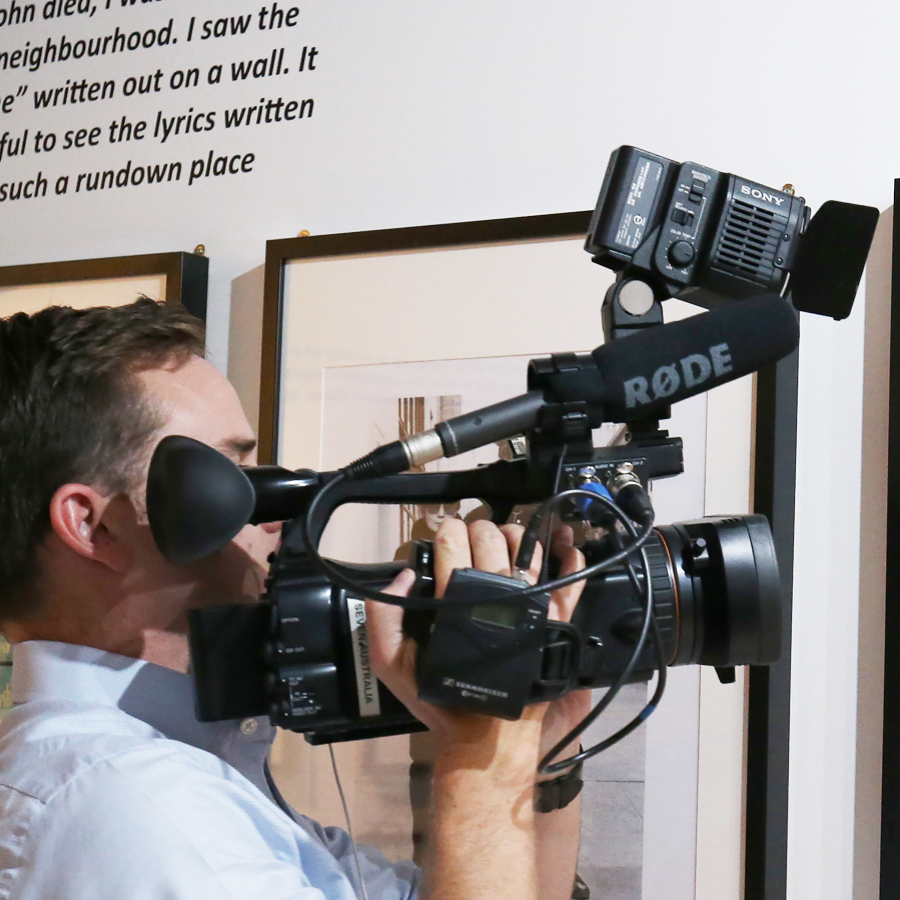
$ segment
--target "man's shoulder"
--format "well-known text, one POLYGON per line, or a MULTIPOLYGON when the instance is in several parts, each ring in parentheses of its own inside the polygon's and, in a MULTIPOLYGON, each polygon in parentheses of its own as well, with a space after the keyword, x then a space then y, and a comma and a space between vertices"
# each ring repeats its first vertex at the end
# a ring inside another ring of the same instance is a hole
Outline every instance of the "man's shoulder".
POLYGON ((225 840, 230 832, 265 834, 264 846, 277 847, 284 858, 294 854, 294 825, 235 769, 209 752, 166 737, 151 726, 115 708, 81 701, 35 700, 14 709, 0 725, 0 898, 3 876, 20 866, 24 859, 43 854, 46 849, 71 840, 74 828, 84 842, 116 842, 120 831, 131 833, 131 840, 158 845, 178 833, 185 848, 196 848, 210 841, 225 840))
MULTIPOLYGON (((252 886, 273 885, 270 896, 322 897, 311 879, 344 881, 335 860, 232 767, 204 750, 164 737, 161 733, 117 709, 67 701, 33 701, 14 710, 0 726, 0 898, 28 899, 49 896, 61 877, 76 881, 71 897, 165 896, 180 899, 213 892, 229 897, 255 896, 252 886), (102 888, 90 888, 101 872, 102 888)), ((341 888, 333 896, 344 898, 349 894, 341 888)))
POLYGON ((147 724, 113 707, 87 702, 51 700, 35 700, 14 708, 0 725, 0 787, 41 803, 48 803, 57 792, 78 779, 103 777, 104 765, 116 765, 120 771, 143 771, 152 759, 158 764, 176 768, 186 767, 214 772, 222 765, 208 753, 177 741, 170 740, 147 724))

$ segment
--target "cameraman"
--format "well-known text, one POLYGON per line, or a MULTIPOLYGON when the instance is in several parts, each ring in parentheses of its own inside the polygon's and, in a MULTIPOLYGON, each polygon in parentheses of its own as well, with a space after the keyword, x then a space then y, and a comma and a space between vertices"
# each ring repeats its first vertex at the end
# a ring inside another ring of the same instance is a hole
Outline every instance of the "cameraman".
MULTIPOLYGON (((437 739, 431 857, 423 873, 408 863, 390 864, 377 850, 359 847, 358 866, 348 837, 289 810, 269 777, 266 759, 275 730, 262 720, 198 724, 193 715, 185 612, 193 607, 258 601, 269 553, 277 546, 277 526, 246 527, 222 552, 191 566, 173 566, 159 554, 147 525, 144 488, 150 455, 163 436, 182 433, 215 447, 239 464, 253 464, 255 441, 232 387, 203 357, 203 330, 184 310, 143 299, 127 307, 81 310, 53 308, 0 321, 0 629, 14 645, 13 690, 17 705, 0 727, 0 897, 4 900, 206 900, 210 897, 277 900, 396 900, 418 896, 432 900, 562 900, 570 895, 577 852, 578 803, 547 813, 533 812, 535 768, 542 753, 586 713, 587 697, 574 693, 549 707, 531 706, 517 723, 439 709, 417 701, 413 669, 414 646, 402 636, 400 608, 370 604, 372 650, 380 678, 432 729, 437 739)), ((439 594, 454 567, 471 566, 508 574, 519 531, 448 520, 437 534, 436 571, 439 594)), ((577 599, 577 586, 554 597, 553 617, 567 617, 577 599)), ((559 546, 564 572, 581 568, 580 554, 564 541, 559 546)), ((397 595, 409 590, 412 573, 404 572, 390 588, 397 595)))

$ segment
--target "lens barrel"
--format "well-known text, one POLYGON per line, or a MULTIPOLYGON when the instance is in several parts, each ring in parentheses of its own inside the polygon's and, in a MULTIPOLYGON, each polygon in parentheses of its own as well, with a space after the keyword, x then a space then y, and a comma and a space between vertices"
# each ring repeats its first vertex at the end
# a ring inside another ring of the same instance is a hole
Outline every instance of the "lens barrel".
MULTIPOLYGON (((780 657, 782 626, 781 585, 771 531, 766 517, 759 515, 711 517, 657 527, 658 549, 664 550, 669 585, 660 594, 659 624, 675 638, 669 640, 670 665, 699 664, 718 666, 757 665, 775 662, 780 657), (671 598, 674 593, 675 627, 671 627, 671 598)), ((657 551, 656 565, 652 565, 654 583, 664 581, 657 551)))
MULTIPOLYGON (((769 664, 780 657, 782 629, 781 586, 771 531, 764 515, 707 517, 658 527, 644 545, 649 565, 654 610, 666 666, 701 664, 722 667, 769 664)), ((572 620, 584 641, 579 669, 579 683, 586 688, 612 685, 627 666, 638 641, 644 614, 624 568, 614 568, 588 580, 572 620)), ((639 657, 632 679, 646 681, 659 666, 659 656, 649 641, 639 657)), ((584 548, 588 564, 604 559, 611 551, 604 541, 587 543, 584 548)))

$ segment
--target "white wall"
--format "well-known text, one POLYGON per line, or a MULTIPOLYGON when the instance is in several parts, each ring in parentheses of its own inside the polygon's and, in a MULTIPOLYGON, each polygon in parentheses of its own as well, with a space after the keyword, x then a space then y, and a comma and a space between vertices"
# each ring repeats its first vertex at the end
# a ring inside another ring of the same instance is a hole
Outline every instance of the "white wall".
MULTIPOLYGON (((184 249, 204 242, 211 257, 210 343, 217 363, 226 366, 230 296, 255 300, 265 241, 309 229, 313 234, 583 209, 593 205, 611 149, 629 142, 678 159, 688 158, 776 186, 790 180, 814 207, 831 196, 888 207, 899 153, 896 106, 898 12, 882 0, 848 3, 796 0, 732 4, 702 0, 611 4, 594 0, 448 2, 303 0, 296 29, 186 44, 187 19, 256 12, 261 4, 242 0, 159 0, 124 11, 101 1, 94 17, 0 28, 0 51, 65 33, 71 38, 175 21, 178 46, 46 67, 37 73, 0 71, 0 97, 19 88, 62 84, 68 78, 134 74, 262 56, 283 45, 297 59, 302 45, 318 46, 317 71, 134 99, 123 98, 38 112, 27 109, 28 94, 0 118, 0 131, 104 125, 122 114, 144 118, 256 101, 262 94, 315 98, 314 118, 302 122, 175 138, 168 143, 58 150, 44 158, 0 159, 0 183, 44 172, 91 171, 132 159, 195 158, 208 152, 256 152, 254 173, 221 179, 0 204, 0 264, 184 249)), ((802 346, 791 792, 790 897, 845 900, 852 881, 859 526, 853 513, 859 505, 862 308, 845 323, 805 320, 802 346)))

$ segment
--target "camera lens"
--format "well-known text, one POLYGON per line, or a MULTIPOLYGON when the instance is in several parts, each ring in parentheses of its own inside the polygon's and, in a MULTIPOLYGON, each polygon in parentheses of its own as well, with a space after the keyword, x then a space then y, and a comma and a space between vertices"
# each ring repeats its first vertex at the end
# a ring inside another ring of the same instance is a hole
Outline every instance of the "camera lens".
POLYGON ((660 584, 658 615, 670 656, 669 665, 698 664, 721 666, 769 664, 779 659, 781 647, 781 587, 771 530, 764 515, 710 517, 657 527, 658 542, 651 556, 651 569, 654 586, 660 584), (663 566, 668 577, 663 579, 663 566))
MULTIPOLYGON (((781 647, 781 587, 771 531, 765 516, 710 517, 657 527, 645 544, 653 593, 653 606, 667 666, 701 664, 723 667, 767 664, 778 660, 781 647)), ((583 686, 599 687, 611 685, 626 668, 641 633, 643 615, 625 570, 618 567, 588 580, 572 621, 584 639, 579 680, 583 686)), ((648 642, 639 658, 633 680, 646 680, 659 665, 656 649, 648 642)), ((584 551, 588 564, 607 558, 611 548, 602 541, 585 544, 584 551)))

